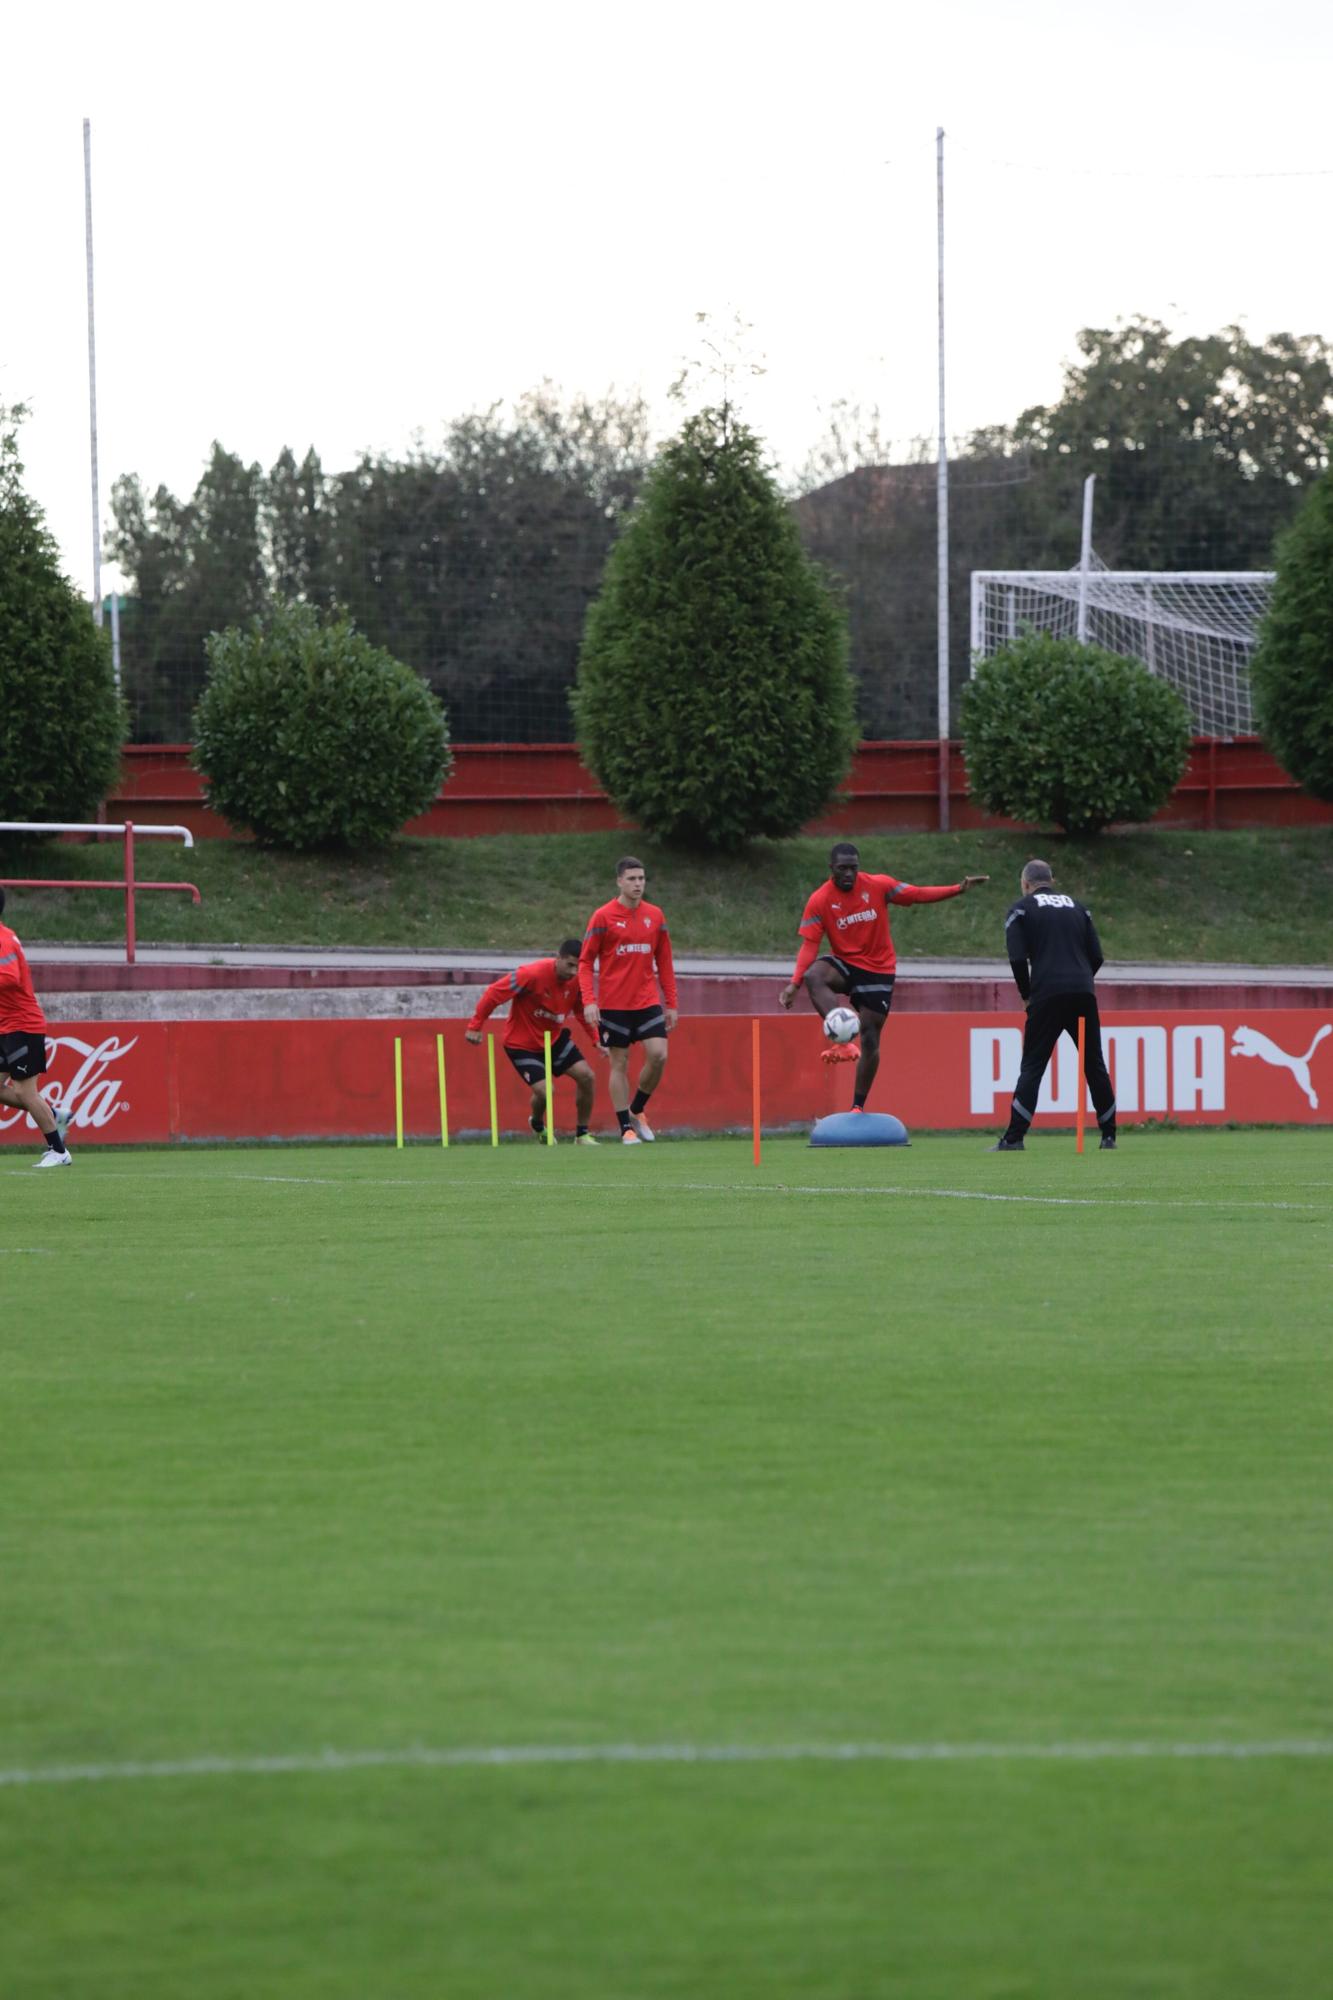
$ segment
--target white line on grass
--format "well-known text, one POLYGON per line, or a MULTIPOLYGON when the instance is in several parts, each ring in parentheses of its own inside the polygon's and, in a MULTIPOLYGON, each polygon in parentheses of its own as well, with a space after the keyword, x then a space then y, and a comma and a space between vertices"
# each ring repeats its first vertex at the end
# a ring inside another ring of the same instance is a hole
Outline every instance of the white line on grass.
MULTIPOLYGON (((664 1191, 757 1196, 788 1195, 805 1196, 956 1200, 1044 1206, 1075 1206, 1113 1211, 1135 1209, 1202 1211, 1239 1209, 1266 1211, 1329 1212, 1327 1203, 1258 1200, 1222 1195, 1210 1200, 1178 1200, 1110 1194, 1106 1196, 1058 1196, 1016 1191, 1000 1191, 920 1186, 859 1186, 776 1183, 665 1183, 642 1180, 635 1182, 595 1183, 596 1196, 648 1193, 659 1202, 664 1191)), ((210 1177, 211 1181, 336 1188, 363 1186, 402 1188, 439 1195, 440 1182, 422 1177, 363 1175, 324 1177, 233 1172, 210 1177)), ((571 1184, 526 1178, 478 1181, 477 1192, 488 1193, 496 1189, 549 1192, 562 1191, 571 1184)), ((177 1180, 177 1172, 143 1172, 131 1169, 116 1174, 115 1179, 177 1180)), ((27 1170, 0 1169, 0 1174, 18 1174, 27 1170)), ((461 1191, 455 1186, 444 1191, 455 1194, 461 1191)))
POLYGON ((447 1769, 590 1765, 725 1765, 823 1763, 943 1764, 1013 1762, 1066 1762, 1070 1763, 1319 1760, 1333 1759, 1333 1739, 1298 1738, 1231 1742, 1073 1741, 1044 1744, 981 1742, 879 1742, 760 1744, 618 1743, 599 1745, 527 1745, 439 1748, 421 1745, 394 1749, 183 1758, 0 1769, 0 1787, 9 1788, 191 1778, 331 1774, 380 1769, 447 1769))

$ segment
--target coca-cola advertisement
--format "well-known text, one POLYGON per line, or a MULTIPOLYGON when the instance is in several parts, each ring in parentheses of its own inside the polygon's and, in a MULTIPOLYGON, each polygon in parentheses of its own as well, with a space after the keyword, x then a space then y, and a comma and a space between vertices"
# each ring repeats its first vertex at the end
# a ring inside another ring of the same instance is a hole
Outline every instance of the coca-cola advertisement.
MULTIPOLYGON (((55 1024, 47 1031, 48 1074, 40 1080, 42 1093, 54 1110, 68 1114, 70 1147, 94 1141, 129 1143, 159 1142, 170 1136, 168 1030, 164 1023, 115 1023, 55 1024)), ((0 1104, 0 1142, 36 1143, 33 1121, 25 1112, 0 1104)))

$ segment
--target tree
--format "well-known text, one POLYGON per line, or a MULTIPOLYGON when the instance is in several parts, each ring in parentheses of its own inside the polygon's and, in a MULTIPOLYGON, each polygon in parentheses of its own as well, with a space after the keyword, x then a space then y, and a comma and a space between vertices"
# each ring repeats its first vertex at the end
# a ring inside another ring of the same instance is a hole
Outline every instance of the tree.
POLYGON ((695 415, 658 459, 639 504, 611 554, 600 594, 589 612, 573 704, 583 753, 620 809, 654 835, 717 848, 732 848, 753 836, 790 834, 826 805, 847 769, 857 735, 844 613, 823 574, 802 551, 791 515, 762 461, 760 441, 723 404, 695 415))
POLYGON ((209 634, 259 612, 269 596, 259 510, 264 480, 258 464, 247 465, 216 442, 190 502, 182 503, 163 486, 148 500, 137 477, 121 478, 113 487, 111 553, 132 580, 132 600, 122 637, 122 674, 140 740, 179 740, 187 733, 189 714, 206 675, 205 642, 209 634))
POLYGON ((95 626, 88 606, 61 572, 57 548, 40 510, 24 491, 17 433, 25 408, 0 406, 0 717, 0 819, 87 820, 93 816, 117 777, 125 727, 124 710, 114 683, 109 637, 95 626))
MULTIPOLYGON (((969 676, 969 578, 975 568, 1067 568, 1079 559, 1082 480, 1096 472, 1095 541, 1102 560, 1118 567, 1232 569, 1269 567, 1273 543, 1324 463, 1333 414, 1333 348, 1319 337, 1279 333, 1257 342, 1234 326, 1206 338, 1178 337, 1156 320, 1136 317, 1116 327, 1083 329, 1059 399, 959 440, 949 457, 951 676, 956 697, 969 676)), ((846 401, 831 404, 825 430, 796 477, 794 507, 805 546, 845 581, 861 712, 876 735, 924 735, 934 731, 936 673, 934 444, 920 439, 894 444, 882 435, 878 412, 846 401)))
POLYGON ((643 398, 564 399, 547 383, 506 411, 497 405, 455 419, 437 449, 418 441, 404 458, 368 454, 342 475, 326 475, 313 449, 300 462, 286 446, 267 476, 217 447, 191 502, 182 503, 161 487, 150 502, 135 478, 116 483, 114 552, 134 581, 123 645, 139 735, 180 737, 204 672, 207 633, 258 613, 269 599, 345 605, 367 636, 416 668, 448 703, 458 738, 563 736, 583 623, 620 520, 636 494, 651 456, 643 398))
POLYGON ((1281 763, 1315 797, 1333 801, 1333 471, 1326 471, 1308 494, 1298 515, 1278 544, 1276 576, 1270 608, 1252 664, 1252 684, 1260 732, 1281 763))
POLYGON ((194 717, 195 765, 205 776, 207 797, 221 814, 273 845, 300 850, 325 847, 355 849, 388 841, 408 820, 429 808, 451 764, 446 723, 439 704, 412 669, 369 643, 342 613, 322 618, 314 606, 273 605, 264 617, 213 635, 208 640, 209 677, 194 717))

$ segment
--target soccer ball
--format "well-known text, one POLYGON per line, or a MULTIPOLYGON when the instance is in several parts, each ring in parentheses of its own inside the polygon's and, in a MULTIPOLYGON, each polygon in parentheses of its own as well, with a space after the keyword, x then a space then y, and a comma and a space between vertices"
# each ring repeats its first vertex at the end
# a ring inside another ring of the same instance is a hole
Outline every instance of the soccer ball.
POLYGON ((849 1007, 835 1007, 824 1017, 823 1026, 825 1035, 834 1042, 844 1044, 851 1041, 859 1031, 860 1025, 858 1015, 849 1007))

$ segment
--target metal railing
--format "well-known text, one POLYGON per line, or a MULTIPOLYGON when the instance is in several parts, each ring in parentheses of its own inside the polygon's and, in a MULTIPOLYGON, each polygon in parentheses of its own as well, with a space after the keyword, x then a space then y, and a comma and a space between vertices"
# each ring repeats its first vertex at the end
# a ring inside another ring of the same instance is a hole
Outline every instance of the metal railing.
POLYGON ((194 846, 193 834, 183 825, 153 825, 136 827, 134 823, 0 822, 0 835, 8 833, 50 834, 67 833, 101 836, 121 835, 124 843, 124 873, 122 879, 75 880, 63 878, 0 878, 0 888, 18 888, 123 891, 125 898, 125 952, 127 965, 136 963, 136 895, 143 891, 187 891, 196 906, 202 901, 196 885, 182 882, 147 882, 137 879, 135 871, 135 836, 179 836, 187 849, 194 846))

